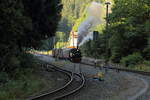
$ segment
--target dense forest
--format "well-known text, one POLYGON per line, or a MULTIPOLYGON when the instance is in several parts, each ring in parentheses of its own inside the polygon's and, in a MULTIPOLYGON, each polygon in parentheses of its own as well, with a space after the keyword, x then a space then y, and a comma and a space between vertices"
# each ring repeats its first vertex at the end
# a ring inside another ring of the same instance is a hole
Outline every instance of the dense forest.
MULTIPOLYGON (((141 63, 146 60, 150 60, 150 13, 149 15, 150 7, 149 5, 150 1, 148 0, 111 0, 111 4, 109 14, 109 23, 108 28, 106 31, 105 25, 105 21, 99 25, 95 26, 97 27, 92 28, 92 31, 99 31, 99 36, 97 41, 89 41, 80 47, 82 49, 83 53, 84 56, 88 56, 96 58, 101 58, 105 59, 107 55, 109 60, 116 63, 120 63, 120 62, 127 65, 134 65, 138 63, 141 63), (106 46, 106 44, 108 40, 108 44, 106 46)), ((70 31, 77 31, 77 29, 82 21, 87 18, 86 17, 86 12, 88 5, 94 0, 88 0, 83 1, 79 0, 62 0, 64 7, 62 11, 62 18, 59 24, 57 31, 58 35, 60 35, 59 37, 68 35, 70 31), (62 34, 66 34, 65 35, 61 35, 62 34)), ((105 12, 106 14, 105 1, 103 0, 95 0, 94 1, 103 3, 104 9, 105 7, 104 12, 100 12, 104 15, 104 21, 105 19, 105 12)))
POLYGON ((98 54, 100 58, 104 56, 106 56, 106 49, 103 48, 108 48, 109 53, 108 51, 109 60, 118 63, 120 62, 128 66, 129 65, 134 65, 138 63, 142 63, 144 59, 145 60, 150 60, 150 16, 149 12, 150 10, 150 6, 148 5, 150 2, 149 0, 143 0, 145 1, 137 0, 114 0, 114 4, 112 8, 112 13, 110 13, 109 20, 109 25, 108 30, 103 29, 103 34, 101 35, 99 35, 99 39, 97 42, 91 41, 90 41, 86 44, 83 47, 84 51, 88 53, 86 54, 89 55, 93 57, 98 54), (108 34, 108 47, 106 47, 105 42, 107 34, 108 34), (98 48, 97 50, 90 48, 98 48))
POLYGON ((34 67, 37 66, 34 59, 32 55, 27 52, 28 49, 34 48, 38 49, 39 48, 41 44, 41 40, 47 39, 50 37, 54 36, 57 28, 57 25, 61 17, 60 13, 62 8, 62 5, 60 0, 1 0, 0 3, 0 100, 15 100, 16 97, 21 97, 25 96, 25 94, 33 93, 39 89, 39 85, 42 84, 42 80, 38 79, 37 76, 33 76, 34 67), (24 84, 32 84, 29 86, 24 84), (31 90, 27 89, 27 87, 31 89, 31 90))
POLYGON ((40 0, 31 0, 33 1, 27 0, 11 0, 13 1, 7 0, 2 0, 0 3, 0 20, 1 18, 0 25, 0 31, 1 35, 0 40, 0 70, 2 70, 8 72, 14 70, 13 66, 14 64, 14 67, 19 66, 22 62, 19 61, 20 54, 24 53, 25 49, 28 48, 39 48, 40 44, 40 40, 47 39, 47 38, 55 35, 56 27, 57 29, 57 24, 61 16, 60 17, 60 13, 62 6, 63 5, 59 5, 60 1, 58 0, 53 1, 53 2, 49 0, 44 1, 40 0), (13 62, 10 64, 9 66, 9 62, 13 62))

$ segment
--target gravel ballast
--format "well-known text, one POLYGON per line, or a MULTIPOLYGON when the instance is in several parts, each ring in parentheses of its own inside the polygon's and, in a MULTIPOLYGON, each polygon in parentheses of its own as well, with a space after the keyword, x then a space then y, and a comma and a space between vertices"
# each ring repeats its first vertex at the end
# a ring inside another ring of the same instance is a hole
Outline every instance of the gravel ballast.
MULTIPOLYGON (((63 61, 58 61, 59 66, 61 62, 61 68, 76 72, 77 73, 81 72, 79 71, 80 67, 81 69, 81 71, 85 76, 86 78, 86 83, 83 89, 82 89, 78 92, 68 97, 64 98, 64 100, 136 100, 138 97, 138 100, 150 100, 147 98, 149 95, 150 94, 146 91, 149 90, 149 85, 148 83, 150 80, 148 77, 139 76, 139 75, 127 72, 121 72, 123 71, 118 72, 114 70, 109 70, 106 73, 104 68, 100 69, 97 67, 95 67, 87 65, 79 64, 75 64, 63 61), (104 81, 100 81, 96 79, 92 78, 99 72, 105 73, 104 74, 104 81), (148 86, 145 85, 147 84, 148 86), (140 99, 141 98, 143 99, 140 99)), ((53 61, 55 60, 50 57, 46 56, 42 56, 42 60, 48 62, 53 61)))

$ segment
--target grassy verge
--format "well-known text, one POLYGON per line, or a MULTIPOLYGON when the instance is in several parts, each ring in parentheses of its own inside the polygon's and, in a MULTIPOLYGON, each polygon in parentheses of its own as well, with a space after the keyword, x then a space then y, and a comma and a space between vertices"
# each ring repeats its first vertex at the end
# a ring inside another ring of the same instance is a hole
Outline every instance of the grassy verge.
POLYGON ((150 72, 150 65, 148 60, 147 62, 149 63, 144 63, 133 65, 127 66, 127 67, 121 64, 119 64, 119 67, 117 64, 118 67, 132 70, 141 71, 150 72))
POLYGON ((33 69, 26 69, 24 70, 25 74, 21 74, 16 78, 18 79, 8 79, 8 81, 6 83, 0 84, 0 100, 22 100, 30 95, 32 95, 47 88, 48 87, 48 83, 46 79, 44 79, 36 73, 31 71, 33 69))
POLYGON ((150 72, 150 66, 144 64, 140 64, 135 66, 130 66, 127 68, 134 70, 141 71, 150 72))

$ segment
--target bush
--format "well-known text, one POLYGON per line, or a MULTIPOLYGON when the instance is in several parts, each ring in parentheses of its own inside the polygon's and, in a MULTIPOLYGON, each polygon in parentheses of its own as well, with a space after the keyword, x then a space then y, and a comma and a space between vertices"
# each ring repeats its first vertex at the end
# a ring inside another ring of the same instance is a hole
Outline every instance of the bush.
POLYGON ((33 56, 34 55, 32 55, 28 53, 22 53, 19 58, 20 58, 20 67, 23 68, 34 68, 35 66, 35 60, 33 56))
POLYGON ((120 54, 118 53, 116 53, 112 55, 110 59, 111 59, 111 61, 115 63, 119 63, 121 58, 120 54))
POLYGON ((145 48, 143 51, 143 56, 146 60, 150 60, 150 46, 149 48, 145 48))
POLYGON ((120 51, 121 51, 119 47, 113 47, 111 52, 112 54, 111 58, 110 56, 111 61, 115 63, 119 63, 121 58, 121 54, 120 51))
POLYGON ((0 72, 0 83, 6 83, 9 79, 8 74, 4 72, 0 72))
POLYGON ((143 58, 140 53, 134 53, 132 54, 122 58, 121 61, 121 63, 127 67, 129 66, 133 66, 143 62, 144 59, 143 58))
POLYGON ((144 61, 143 64, 149 66, 150 66, 150 61, 144 61))

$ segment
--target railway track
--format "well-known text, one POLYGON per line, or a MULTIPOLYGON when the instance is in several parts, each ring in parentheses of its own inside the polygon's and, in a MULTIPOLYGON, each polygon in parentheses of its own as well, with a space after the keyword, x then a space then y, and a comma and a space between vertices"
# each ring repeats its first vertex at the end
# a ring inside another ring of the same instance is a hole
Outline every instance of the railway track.
POLYGON ((69 75, 69 81, 63 86, 53 91, 47 92, 40 95, 29 97, 31 98, 25 99, 28 100, 58 100, 66 97, 67 96, 68 96, 78 91, 84 86, 85 80, 83 75, 82 74, 74 73, 73 72, 62 69, 52 64, 46 64, 44 68, 46 68, 46 70, 51 70, 51 69, 67 74, 68 77, 69 75))
MULTIPOLYGON (((135 73, 143 75, 150 76, 150 72, 140 71, 128 69, 126 68, 116 67, 116 65, 111 65, 108 67, 104 66, 103 68, 115 70, 119 71, 123 71, 135 73)), ((82 62, 79 64, 83 64, 91 66, 95 66, 94 62, 93 64, 84 63, 86 62, 82 62)), ((63 60, 64 60, 64 59, 63 58, 63 60)), ((117 64, 117 66, 118 66, 118 65, 117 64)))
MULTIPOLYGON (((114 67, 119 65, 109 65, 109 67, 104 66, 103 68, 115 70, 119 71, 123 71, 135 73, 143 75, 150 76, 150 72, 141 71, 133 70, 125 68, 120 68, 122 67, 118 68, 120 67, 114 67)), ((88 64, 84 62, 81 62, 81 64, 92 66, 95 66, 94 62, 93 64, 88 64)))

